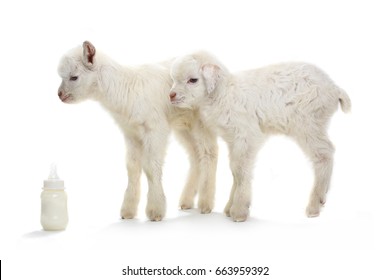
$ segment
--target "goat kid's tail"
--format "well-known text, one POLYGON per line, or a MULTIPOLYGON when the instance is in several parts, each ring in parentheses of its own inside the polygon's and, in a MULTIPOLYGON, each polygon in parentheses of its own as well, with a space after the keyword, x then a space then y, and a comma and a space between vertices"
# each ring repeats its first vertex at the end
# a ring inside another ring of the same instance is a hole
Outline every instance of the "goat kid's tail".
POLYGON ((342 111, 346 113, 350 112, 351 108, 351 101, 349 97, 345 91, 341 89, 339 89, 340 94, 339 95, 339 100, 341 107, 342 111))

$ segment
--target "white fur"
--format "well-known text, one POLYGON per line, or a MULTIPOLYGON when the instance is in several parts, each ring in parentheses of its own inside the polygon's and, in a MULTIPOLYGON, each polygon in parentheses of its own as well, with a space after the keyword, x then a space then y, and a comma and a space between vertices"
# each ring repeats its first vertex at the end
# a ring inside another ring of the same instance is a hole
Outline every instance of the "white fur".
POLYGON ((165 214, 165 197, 161 183, 162 175, 162 168, 169 134, 172 127, 189 153, 191 166, 189 176, 179 205, 184 209, 192 208, 195 195, 199 190, 199 198, 198 205, 202 213, 208 213, 212 210, 215 188, 215 176, 217 160, 217 147, 216 136, 207 129, 200 120, 198 110, 181 109, 173 108, 170 103, 168 94, 172 84, 169 74, 170 62, 151 65, 145 65, 133 68, 123 66, 97 51, 90 42, 84 42, 83 47, 78 47, 68 52, 60 61, 58 72, 62 79, 58 92, 60 99, 66 103, 74 103, 86 99, 93 99, 99 102, 111 113, 124 133, 127 149, 128 186, 126 190, 121 210, 121 218, 133 218, 136 214, 140 193, 140 177, 142 169, 147 176, 149 188, 146 213, 149 219, 155 221, 161 220, 165 214))
POLYGON ((344 91, 337 87, 324 72, 312 65, 304 63, 290 63, 274 65, 258 69, 232 74, 213 56, 205 52, 201 52, 179 58, 174 61, 171 71, 171 76, 174 82, 171 92, 176 97, 171 101, 176 107, 200 110, 202 119, 207 125, 214 128, 228 144, 230 156, 230 164, 234 179, 231 195, 225 209, 226 215, 231 216, 234 221, 245 221, 248 215, 251 198, 251 182, 253 166, 257 152, 270 134, 281 133, 292 137, 297 142, 313 163, 315 175, 314 185, 306 212, 309 217, 319 216, 321 206, 325 201, 331 178, 334 148, 327 135, 327 127, 331 116, 337 109, 339 102, 343 111, 348 111, 351 105, 350 100, 344 91))

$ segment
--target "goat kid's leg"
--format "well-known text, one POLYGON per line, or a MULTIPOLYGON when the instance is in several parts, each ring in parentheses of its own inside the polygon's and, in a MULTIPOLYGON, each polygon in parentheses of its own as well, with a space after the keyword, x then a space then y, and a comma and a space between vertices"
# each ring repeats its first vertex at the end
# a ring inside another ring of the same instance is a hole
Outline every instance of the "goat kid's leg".
POLYGON ((193 137, 188 129, 184 130, 176 131, 176 135, 179 140, 184 146, 189 156, 190 164, 189 174, 187 178, 187 181, 183 190, 180 200, 179 204, 181 209, 192 209, 194 206, 194 199, 197 193, 199 184, 199 179, 198 181, 200 171, 199 168, 199 162, 197 156, 197 152, 193 137))
POLYGON ((141 165, 141 159, 142 147, 140 142, 135 139, 130 139, 126 139, 127 151, 127 163, 128 181, 128 185, 124 197, 121 209, 121 215, 122 219, 133 219, 136 215, 140 197, 140 187, 141 165))
POLYGON ((224 210, 225 215, 228 217, 230 217, 230 210, 232 206, 235 192, 236 190, 236 182, 234 178, 233 177, 234 182, 233 180, 233 186, 232 186, 228 202, 225 207, 224 210))
POLYGON ((306 215, 309 217, 314 217, 319 216, 320 212, 320 208, 325 204, 326 200, 326 195, 330 184, 333 167, 333 150, 332 152, 320 153, 313 157, 312 161, 313 161, 315 176, 315 181, 313 189, 311 193, 309 203, 306 209, 306 215))
POLYGON ((188 179, 180 200, 180 205, 181 209, 188 209, 193 208, 195 195, 199 192, 198 206, 202 214, 210 213, 212 211, 214 204, 215 186, 218 151, 216 136, 209 131, 200 123, 194 123, 191 130, 183 130, 176 133, 178 137, 184 145, 189 155, 190 161, 190 167, 188 179))
POLYGON ((216 173, 218 157, 218 148, 216 135, 211 132, 204 127, 200 126, 193 131, 195 142, 196 140, 195 146, 196 145, 198 153, 197 153, 199 165, 199 188, 198 207, 202 214, 207 214, 211 212, 214 206, 215 191, 216 179, 216 173))
POLYGON ((313 133, 304 138, 306 141, 300 141, 300 144, 305 151, 307 153, 313 164, 315 176, 314 184, 306 210, 306 215, 309 217, 315 217, 319 216, 321 208, 326 203, 326 195, 330 185, 331 178, 333 167, 333 162, 334 148, 331 142, 326 135, 326 133, 313 133))
POLYGON ((163 163, 166 151, 167 141, 169 130, 165 130, 153 131, 146 134, 143 140, 143 158, 142 165, 148 181, 149 190, 148 191, 146 213, 148 218, 152 221, 159 221, 164 218, 166 210, 166 202, 162 184, 162 171, 163 163))
POLYGON ((224 212, 236 222, 242 222, 246 220, 249 214, 249 209, 251 201, 251 184, 253 165, 258 150, 257 145, 251 145, 248 139, 235 139, 234 143, 229 145, 230 159, 230 164, 234 180, 233 188, 231 192, 231 196, 224 212), (230 205, 231 202, 231 207, 228 209, 230 205))

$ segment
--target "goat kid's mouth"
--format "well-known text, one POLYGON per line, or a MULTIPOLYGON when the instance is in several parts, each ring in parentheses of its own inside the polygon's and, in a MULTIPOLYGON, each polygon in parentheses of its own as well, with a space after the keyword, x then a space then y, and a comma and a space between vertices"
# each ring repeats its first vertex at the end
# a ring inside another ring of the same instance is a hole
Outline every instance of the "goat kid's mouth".
POLYGON ((178 105, 184 102, 184 98, 182 97, 180 98, 175 98, 171 99, 171 104, 174 105, 178 105))
POLYGON ((62 102, 67 103, 73 99, 72 95, 70 94, 65 94, 67 95, 62 95, 60 98, 62 102))

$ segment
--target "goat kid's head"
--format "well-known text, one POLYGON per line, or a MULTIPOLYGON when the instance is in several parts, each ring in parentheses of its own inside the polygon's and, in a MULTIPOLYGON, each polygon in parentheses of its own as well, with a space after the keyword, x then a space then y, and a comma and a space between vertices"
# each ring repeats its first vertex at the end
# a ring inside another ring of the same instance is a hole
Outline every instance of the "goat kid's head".
POLYGON ((97 82, 96 65, 96 49, 89 41, 85 41, 82 47, 76 47, 63 56, 59 64, 58 71, 59 76, 62 78, 62 82, 58 90, 58 95, 62 102, 67 103, 75 103, 91 97, 96 91, 97 82))
POLYGON ((210 55, 204 52, 186 56, 175 59, 171 69, 171 77, 173 81, 173 85, 169 94, 172 105, 183 108, 192 108, 198 106, 203 99, 211 95, 217 86, 222 74, 221 68, 215 63, 209 63, 209 59, 210 55))

